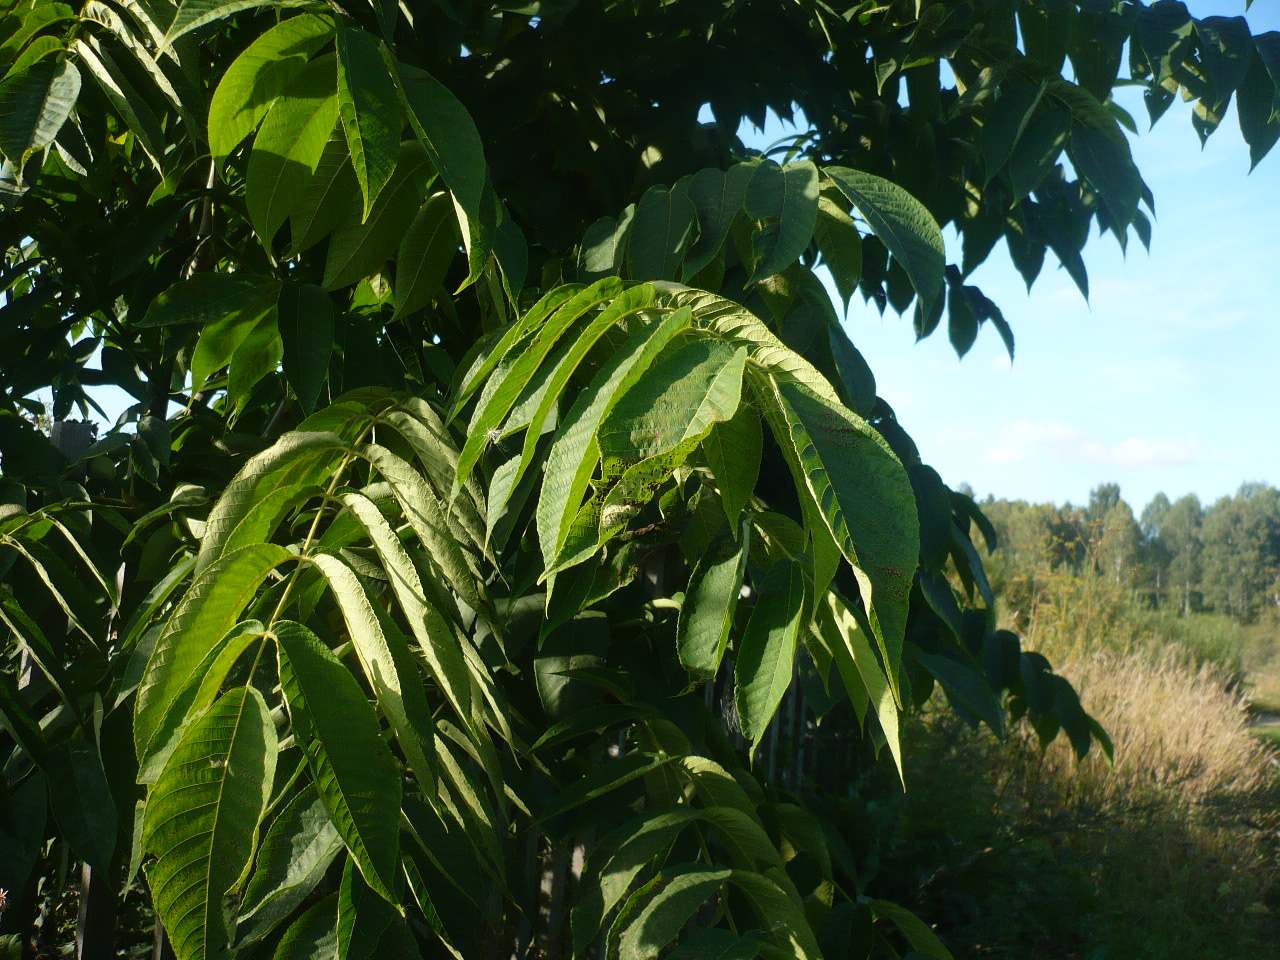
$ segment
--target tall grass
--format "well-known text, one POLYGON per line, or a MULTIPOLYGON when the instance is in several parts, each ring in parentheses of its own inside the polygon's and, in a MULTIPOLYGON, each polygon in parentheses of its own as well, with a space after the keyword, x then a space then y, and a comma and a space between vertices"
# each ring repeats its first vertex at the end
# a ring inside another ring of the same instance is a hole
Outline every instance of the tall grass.
POLYGON ((920 886, 920 907, 938 917, 958 956, 1189 960, 1280 957, 1277 839, 1280 833, 1280 774, 1275 749, 1250 732, 1244 676, 1253 653, 1248 634, 1213 621, 1191 624, 1135 608, 1124 590, 1099 578, 1048 574, 1005 582, 1006 622, 1024 634, 1026 647, 1042 651, 1073 684, 1115 742, 1114 767, 1096 752, 1079 762, 1062 741, 1042 749, 1033 732, 1021 727, 1002 744, 984 731, 969 731, 937 700, 915 732, 916 759, 966 773, 941 783, 922 777, 904 803, 918 849, 932 850, 936 861, 920 886))

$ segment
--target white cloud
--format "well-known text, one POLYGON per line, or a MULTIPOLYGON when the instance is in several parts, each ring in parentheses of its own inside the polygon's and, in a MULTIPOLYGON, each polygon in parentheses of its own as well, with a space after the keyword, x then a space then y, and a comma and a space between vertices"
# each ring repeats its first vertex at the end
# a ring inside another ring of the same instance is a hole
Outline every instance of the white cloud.
POLYGON ((1004 427, 997 441, 985 449, 984 454, 986 461, 998 464, 1047 460, 1064 463, 1081 463, 1139 468, 1158 468, 1190 464, 1196 461, 1201 451, 1201 444, 1192 436, 1177 438, 1149 438, 1133 437, 1109 444, 1087 435, 1078 429, 1056 421, 1038 423, 1027 421, 1017 421, 1004 427))

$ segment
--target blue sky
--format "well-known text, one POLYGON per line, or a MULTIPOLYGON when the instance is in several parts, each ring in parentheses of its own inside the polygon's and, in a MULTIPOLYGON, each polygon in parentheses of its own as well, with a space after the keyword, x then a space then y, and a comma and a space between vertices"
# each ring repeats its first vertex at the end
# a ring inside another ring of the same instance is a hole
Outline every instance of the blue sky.
MULTIPOLYGON (((1001 245, 970 279, 1000 305, 1016 336, 1016 359, 1011 365, 996 331, 984 326, 976 345, 962 361, 957 359, 941 326, 935 336, 916 344, 909 319, 879 312, 854 297, 845 326, 877 376, 878 386, 920 448, 922 456, 953 486, 967 481, 979 495, 1081 504, 1097 483, 1116 481, 1136 512, 1161 489, 1172 498, 1194 491, 1205 503, 1235 492, 1242 481, 1280 481, 1280 145, 1252 172, 1233 110, 1202 151, 1189 119, 1189 107, 1178 102, 1150 132, 1139 97, 1126 104, 1143 133, 1131 139, 1136 162, 1155 195, 1157 216, 1150 255, 1132 238, 1126 258, 1113 238, 1092 236, 1084 255, 1090 276, 1091 301, 1087 303, 1050 253, 1030 296, 1001 245)), ((1258 0, 1246 15, 1254 33, 1280 29, 1280 3, 1258 0)), ((1244 2, 1191 2, 1193 16, 1240 15, 1244 2)), ((958 260, 958 248, 948 240, 948 258, 958 260)))

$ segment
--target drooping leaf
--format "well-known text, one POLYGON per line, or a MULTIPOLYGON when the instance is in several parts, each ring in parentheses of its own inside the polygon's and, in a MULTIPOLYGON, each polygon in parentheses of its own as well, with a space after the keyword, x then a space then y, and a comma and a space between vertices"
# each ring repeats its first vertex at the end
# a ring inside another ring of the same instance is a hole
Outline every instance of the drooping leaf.
POLYGON ((577 279, 585 283, 593 282, 607 276, 621 274, 629 228, 636 209, 634 204, 628 206, 619 218, 605 217, 598 220, 587 229, 580 246, 577 279))
POLYGON ((300 284, 286 281, 282 284, 278 304, 278 328, 283 347, 283 369, 288 382, 306 415, 313 412, 327 378, 334 340, 334 312, 331 298, 323 288, 313 284, 300 284))
POLYGON ((323 801, 314 787, 309 785, 300 791, 277 816, 262 843, 255 870, 248 883, 240 906, 237 939, 240 944, 252 943, 264 937, 299 906, 317 885, 343 844, 323 801))
POLYGON ((830 271, 845 312, 862 276, 862 237, 851 217, 833 201, 824 196, 819 198, 818 215, 814 230, 814 236, 824 263, 830 271))
POLYGON ((624 909, 621 921, 626 923, 619 935, 611 934, 611 940, 618 935, 616 951, 620 960, 649 960, 673 941, 698 908, 722 888, 732 871, 691 865, 662 875, 658 884, 648 885, 636 894, 624 909))
POLYGON ((597 434, 600 425, 615 402, 640 380, 672 338, 689 325, 689 314, 686 310, 667 313, 658 323, 640 328, 607 360, 585 391, 579 394, 560 426, 547 459, 537 511, 538 532, 545 567, 549 570, 565 546, 571 522, 582 502, 590 477, 599 457, 597 434))
POLYGON ((445 275, 457 252, 460 240, 452 202, 449 194, 437 193, 427 198, 403 237, 396 260, 395 302, 396 307, 393 319, 398 319, 426 305, 433 297, 442 292, 445 275))
POLYGON ((259 280, 231 274, 206 272, 175 284, 155 297, 139 325, 143 327, 162 326, 191 323, 206 326, 231 315, 237 315, 252 309, 262 298, 263 283, 259 280))
POLYGON ((352 209, 355 214, 335 229, 329 243, 322 285, 330 291, 357 282, 377 272, 394 253, 420 206, 432 174, 429 161, 419 145, 407 140, 402 146, 391 181, 380 193, 366 219, 359 216, 358 205, 352 209))
POLYGON ((842 678, 854 703, 870 704, 874 709, 901 778, 903 770, 898 729, 898 706, 892 686, 860 621, 838 595, 830 591, 815 612, 816 621, 836 662, 842 678))
POLYGON ((752 742, 753 748, 759 743, 792 679, 795 654, 804 608, 805 591, 803 566, 799 561, 785 560, 774 566, 762 586, 738 648, 735 666, 736 702, 744 736, 752 742))
POLYGON ((339 957, 337 930, 337 915, 339 894, 335 891, 311 906, 288 930, 277 947, 272 960, 316 960, 339 957))
POLYGON ((179 0, 174 16, 166 31, 161 46, 162 51, 181 37, 202 27, 240 12, 258 7, 271 5, 278 0, 179 0))
POLYGON ((711 167, 698 171, 689 183, 688 196, 695 208, 698 226, 698 237, 686 255, 683 264, 683 279, 688 280, 709 264, 724 245, 735 217, 745 206, 747 188, 759 164, 752 161, 735 164, 725 172, 711 167))
POLYGON ((752 280, 759 281, 782 270, 798 259, 812 241, 818 215, 819 180, 817 167, 809 160, 789 163, 782 167, 768 160, 757 168, 747 187, 745 209, 752 219, 766 222, 752 237, 752 248, 755 259, 752 280))
POLYGON ((400 94, 408 112, 410 124, 455 201, 460 227, 470 266, 468 283, 476 280, 487 261, 493 241, 492 232, 497 226, 498 212, 496 200, 487 188, 488 176, 481 138, 470 115, 450 90, 425 71, 406 64, 397 64, 400 94))
POLYGON ((795 472, 798 485, 807 491, 835 542, 858 576, 874 633, 892 677, 896 676, 904 637, 909 592, 919 553, 919 530, 913 492, 906 471, 881 436, 863 421, 836 404, 827 403, 802 385, 775 381, 765 388, 773 398, 769 416, 776 436, 795 472))
POLYGON ((399 857, 398 826, 401 786, 398 764, 383 740, 377 718, 353 676, 313 633, 300 624, 282 620, 271 627, 281 655, 281 679, 295 735, 302 744, 319 793, 340 836, 370 887, 390 903, 398 903, 394 890, 399 857))
POLYGON ((927 316, 941 291, 945 259, 941 230, 929 211, 906 190, 892 182, 861 171, 840 167, 825 167, 823 172, 859 211, 875 234, 905 270, 920 298, 923 311, 927 316))
POLYGON ((689 199, 687 182, 682 181, 672 188, 659 184, 649 188, 638 203, 629 230, 626 257, 631 279, 645 281, 674 279, 694 227, 695 209, 689 199))
POLYGON ((333 36, 333 25, 328 19, 311 14, 305 14, 282 21, 254 40, 226 71, 218 85, 209 106, 208 133, 211 154, 220 164, 254 130, 304 66, 333 36))
MULTIPOLYGON (((294 491, 316 485, 346 457, 354 456, 349 443, 321 426, 340 428, 337 423, 312 424, 319 416, 336 420, 339 413, 351 413, 338 406, 329 408, 303 424, 304 430, 287 433, 266 450, 250 459, 226 488, 209 513, 196 564, 197 576, 238 543, 246 546, 269 539, 280 519, 279 511, 261 511, 260 506, 269 502, 281 503, 278 491, 294 491)), ((358 407, 360 416, 352 419, 350 426, 357 431, 368 418, 367 408, 358 407)))
POLYGON ((270 714, 260 693, 252 687, 239 687, 226 694, 189 728, 166 765, 148 799, 142 843, 145 851, 156 858, 146 871, 157 914, 164 923, 178 960, 210 960, 223 953, 230 937, 222 910, 222 899, 246 869, 253 855, 258 825, 269 798, 277 758, 277 740, 270 714))
POLYGON ((489 431, 497 427, 504 421, 538 369, 572 325, 591 310, 616 297, 622 292, 622 283, 614 278, 607 278, 576 292, 542 323, 532 335, 526 348, 511 360, 508 370, 495 376, 478 403, 468 428, 468 435, 459 456, 453 496, 469 474, 489 440, 489 431))
POLYGON ((754 405, 743 403, 733 417, 717 424, 703 442, 703 450, 716 481, 726 516, 733 527, 737 525, 756 487, 761 463, 763 444, 760 412, 754 405))
POLYGON ((326 55, 310 62, 297 71, 282 94, 270 108, 253 142, 246 178, 246 201, 252 223, 263 243, 270 246, 275 234, 300 202, 317 171, 338 119, 339 101, 333 83, 334 56, 326 55))
POLYGON ((33 64, 28 69, 8 75, 0 84, 0 150, 20 171, 27 157, 45 147, 53 141, 74 110, 81 88, 81 74, 71 61, 44 60, 33 64))
POLYGON ((186 711, 174 707, 181 696, 201 687, 209 669, 210 637, 228 637, 263 580, 276 567, 292 556, 287 549, 271 543, 257 543, 229 554, 197 575, 156 641, 138 689, 134 719, 135 743, 140 763, 139 782, 153 782, 173 745, 186 711))
POLYGON ((336 100, 346 135, 353 167, 364 199, 362 220, 367 219, 380 193, 390 180, 396 166, 403 120, 398 107, 397 89, 375 38, 362 30, 347 26, 343 18, 337 20, 337 55, 338 77, 336 100))
POLYGON ((109 870, 116 844, 117 832, 117 811, 97 747, 92 743, 79 739, 69 739, 51 751, 45 767, 55 787, 50 794, 50 805, 62 833, 78 856, 96 869, 109 870))
POLYGON ((271 331, 275 332, 275 314, 281 283, 273 280, 259 284, 256 298, 242 309, 219 318, 208 324, 200 333, 190 364, 193 389, 202 389, 207 381, 224 366, 232 365, 243 347, 253 348, 254 334, 269 323, 271 331))
POLYGON ((726 650, 737 604, 743 583, 750 542, 750 522, 744 517, 740 537, 723 537, 700 557, 692 570, 677 624, 676 638, 679 660, 694 679, 709 679, 715 676, 726 650))
POLYGON ((94 37, 75 39, 72 47, 106 99, 125 121, 129 130, 157 169, 161 167, 164 155, 163 145, 165 141, 160 123, 148 103, 136 90, 125 73, 94 37))

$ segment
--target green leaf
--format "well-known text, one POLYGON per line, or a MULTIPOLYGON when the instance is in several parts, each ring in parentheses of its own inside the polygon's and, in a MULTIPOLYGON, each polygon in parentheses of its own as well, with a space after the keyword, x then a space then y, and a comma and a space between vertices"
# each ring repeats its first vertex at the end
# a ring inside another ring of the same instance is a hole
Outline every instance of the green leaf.
POLYGON ((819 627, 836 662, 854 704, 871 701, 901 778, 903 774, 898 722, 898 707, 892 685, 879 660, 859 619, 836 593, 830 591, 815 612, 819 627))
POLYGON ((421 204, 424 193, 432 175, 427 157, 417 144, 410 141, 403 144, 392 179, 380 194, 367 218, 354 217, 336 229, 330 240, 325 266, 323 286, 332 291, 359 281, 376 273, 395 252, 421 204))
POLYGON ((580 507, 599 454, 597 435, 600 425, 616 401, 641 379, 672 338, 689 325, 689 311, 674 311, 665 315, 659 322, 639 328, 606 361, 587 388, 579 394, 557 430, 556 438, 548 455, 537 510, 537 525, 545 568, 549 570, 566 545, 572 519, 580 507))
POLYGON ((837 372, 844 386, 850 408, 865 419, 871 416, 876 405, 877 391, 875 377, 865 359, 853 344, 845 331, 831 324, 828 328, 828 340, 837 372))
POLYGON ((313 412, 327 378, 334 340, 334 312, 331 298, 323 288, 313 284, 298 284, 287 280, 282 284, 278 305, 278 328, 283 347, 283 368, 285 376, 304 413, 309 415, 313 412))
POLYGON ((398 764, 382 738, 380 724, 355 678, 311 631, 297 623, 282 621, 272 627, 281 656, 281 681, 295 734, 302 746, 319 793, 338 832, 369 886, 390 903, 398 904, 394 891, 399 859, 399 817, 401 782, 398 764))
POLYGON ((266 376, 276 371, 279 367, 282 355, 282 345, 273 302, 273 309, 269 310, 253 324, 230 358, 227 382, 227 400, 233 410, 239 412, 250 398, 254 387, 266 376))
POLYGON ((744 518, 741 525, 741 535, 737 538, 730 536, 722 538, 700 557, 692 570, 677 623, 676 640, 680 662, 695 680, 710 679, 716 675, 727 646, 746 567, 751 527, 749 519, 744 518))
POLYGON ((342 500, 361 522, 378 552, 404 614, 440 688, 463 724, 470 724, 472 712, 470 676, 464 655, 446 620, 425 598, 425 591, 416 569, 404 548, 377 507, 366 498, 358 494, 346 494, 342 500))
POLYGON ((276 818, 266 835, 257 858, 257 866, 249 881, 239 910, 238 941, 241 946, 260 940, 296 909, 316 887, 343 844, 323 802, 313 785, 306 785, 288 804, 276 818))
POLYGON ((307 63, 333 37, 334 27, 329 19, 311 14, 304 14, 283 21, 257 37, 231 65, 221 79, 210 103, 208 122, 208 134, 211 154, 219 164, 253 131, 307 63))
POLYGON ((340 133, 330 139, 323 152, 315 172, 290 216, 290 243, 286 256, 292 257, 314 246, 345 222, 357 220, 360 212, 360 194, 344 137, 340 133))
POLYGON ((162 166, 166 141, 159 121, 146 101, 137 91, 116 62, 98 43, 95 37, 76 39, 72 45, 73 52, 77 54, 107 100, 122 118, 157 170, 162 166))
POLYGON ((600 450, 608 474, 611 462, 632 464, 668 451, 689 440, 702 440, 715 424, 730 419, 737 411, 741 397, 741 380, 747 351, 716 340, 698 338, 666 353, 645 376, 629 388, 617 401, 602 422, 599 433, 600 450))
POLYGON ((342 614, 362 669, 376 697, 379 710, 388 720, 416 776, 426 778, 432 771, 421 755, 424 724, 419 721, 421 675, 408 673, 404 668, 413 658, 405 656, 407 649, 401 649, 399 657, 391 648, 391 642, 404 643, 398 633, 389 636, 356 574, 338 558, 325 554, 319 554, 310 558, 329 583, 342 614))
POLYGON ((792 679, 795 654, 804 610, 805 587, 803 565, 797 560, 784 560, 775 565, 763 583, 737 651, 735 667, 736 699, 743 735, 752 742, 753 749, 758 745, 792 679))
POLYGON ((948 951, 937 935, 926 923, 913 913, 900 905, 884 900, 872 900, 869 905, 876 917, 889 919, 901 930, 914 950, 937 960, 953 960, 952 954, 948 951))
POLYGON ((255 308, 263 298, 264 285, 261 280, 221 273, 200 273, 187 280, 178 282, 155 297, 140 324, 140 328, 192 323, 204 327, 230 316, 238 316, 255 308))
POLYGON ((60 830, 78 857, 97 869, 109 870, 116 845, 118 820, 115 805, 98 750, 92 743, 79 739, 70 739, 55 747, 51 752, 45 766, 53 788, 50 793, 50 805, 60 830))
POLYGON ((699 815, 695 808, 684 806, 673 807, 664 805, 644 811, 606 835, 591 853, 586 875, 580 887, 582 893, 571 914, 575 950, 581 953, 598 933, 605 919, 623 898, 640 872, 669 848, 675 837, 699 815))
POLYGON ((337 99, 354 169, 364 198, 364 219, 368 218, 378 196, 390 180, 396 166, 403 120, 398 105, 397 89, 381 53, 378 41, 363 30, 347 27, 344 18, 337 20, 337 49, 338 71, 337 99))
POLYGON ((999 736, 1004 736, 1004 714, 991 688, 984 678, 974 670, 948 657, 920 652, 913 655, 941 685, 949 698, 981 719, 999 736))
POLYGON ((856 290, 862 274, 862 237, 851 217, 835 203, 824 196, 819 199, 819 214, 814 230, 814 238, 817 243, 824 264, 829 269, 846 314, 850 300, 856 290))
POLYGON ((335 891, 312 906, 288 930, 276 949, 272 960, 317 960, 340 957, 338 946, 337 919, 339 894, 335 891))
POLYGON ((887 180, 861 171, 840 167, 825 167, 823 172, 858 210, 876 235, 905 270, 920 298, 923 311, 927 316, 942 289, 945 256, 941 230, 929 211, 903 188, 887 180))
POLYGON ((676 940, 680 932, 702 904, 720 891, 732 871, 691 865, 676 872, 664 873, 656 887, 647 886, 637 893, 624 908, 623 919, 632 911, 639 910, 621 932, 617 947, 619 960, 652 960, 664 948, 676 940))
POLYGON ((671 756, 633 752, 597 767, 590 773, 572 782, 542 814, 540 819, 544 822, 619 788, 664 766, 672 760, 671 756))
POLYGON ((512 359, 505 373, 501 370, 494 376, 478 402, 469 425, 467 438, 460 453, 452 498, 456 496, 459 486, 466 480, 489 440, 489 432, 501 425, 539 368, 551 353, 562 336, 585 314, 622 293, 622 283, 615 278, 607 278, 576 292, 553 313, 533 332, 526 348, 512 359))
POLYGON ((28 69, 8 75, 0 84, 0 151, 13 163, 19 174, 28 156, 42 149, 52 142, 75 109, 81 86, 81 75, 75 65, 66 60, 46 61, 34 63, 28 69))
POLYGON ((809 160, 789 163, 782 167, 769 160, 758 167, 747 188, 745 205, 748 216, 758 221, 767 221, 752 237, 752 248, 755 259, 751 282, 758 282, 788 267, 802 255, 813 239, 818 214, 819 180, 817 167, 809 160))
MULTIPOLYGON (((513 487, 518 482, 535 457, 537 445, 554 406, 559 401, 573 374, 601 338, 617 325, 627 326, 632 323, 655 302, 655 289, 645 284, 623 290, 580 331, 557 351, 562 356, 558 362, 544 364, 526 390, 525 402, 537 399, 537 406, 529 417, 520 456, 510 481, 513 487), (528 390, 538 384, 531 396, 528 390), (542 376, 550 368, 548 375, 542 376)), ((495 482, 490 489, 489 506, 491 521, 506 504, 507 499, 498 497, 495 482)), ((507 422, 518 421, 525 403, 518 402, 507 422)))
POLYGON ((675 278, 685 249, 694 229, 695 209, 688 197, 687 183, 683 181, 672 188, 659 184, 650 187, 644 194, 636 207, 634 218, 631 222, 626 252, 626 257, 631 279, 640 281, 657 280, 671 280, 675 278))
POLYGON ((246 202, 252 223, 263 243, 269 247, 276 233, 300 202, 317 171, 338 119, 339 101, 333 82, 334 56, 326 55, 308 63, 294 75, 284 93, 270 108, 253 143, 246 176, 246 202))
MULTIPOLYGON (((346 441, 331 432, 303 430, 286 433, 269 448, 251 458, 228 485, 209 513, 197 558, 196 575, 200 575, 224 554, 233 535, 245 545, 270 539, 279 516, 253 513, 255 506, 272 497, 274 491, 315 485, 328 476, 345 457, 354 455, 346 441)), ((367 420, 367 412, 361 407, 362 418, 367 420)), ((328 412, 337 412, 339 407, 331 407, 328 412)))
POLYGON ((1009 159, 1036 110, 1045 91, 1045 85, 1016 84, 1002 88, 998 97, 988 111, 983 123, 981 143, 986 182, 990 183, 1009 159))
POLYGON ((179 38, 206 25, 231 16, 242 11, 264 6, 280 6, 280 0, 179 0, 176 12, 164 36, 161 46, 161 53, 179 38))
POLYGON ((339 892, 337 916, 337 956, 347 960, 367 960, 379 946, 379 938, 396 917, 396 910, 384 900, 364 881, 349 859, 344 866, 339 892))
POLYGON ((627 207, 619 218, 604 217, 598 220, 587 229, 579 250, 577 279, 585 284, 608 276, 621 274, 628 231, 635 212, 635 204, 627 207))
POLYGON ((839 405, 823 400, 804 386, 772 379, 760 392, 770 395, 769 416, 775 435, 795 473, 798 487, 807 492, 841 553, 855 569, 873 630, 891 676, 896 677, 905 633, 909 593, 919 554, 919 529, 914 496, 907 473, 884 439, 869 425, 839 405))
POLYGON ((732 418, 717 424, 703 442, 703 450, 712 473, 715 478, 724 509, 731 526, 736 525, 754 492, 759 475, 763 448, 763 441, 760 412, 751 404, 743 404, 732 418))
POLYGON ((0 672, 0 724, 20 747, 38 764, 43 765, 48 759, 49 749, 40 726, 24 699, 13 678, 6 672, 0 672))
POLYGON ((426 305, 442 292, 446 272, 456 256, 460 240, 452 200, 449 194, 441 192, 428 197, 417 213, 401 241, 396 261, 395 296, 396 306, 393 321, 426 305))
POLYGON ((1013 201, 1019 201, 1036 189, 1053 168, 1066 142, 1071 126, 1071 117, 1064 111, 1047 103, 1041 105, 1024 129, 1007 163, 1007 168, 1013 191, 1013 201))
MULTIPOLYGON (((734 417, 740 404, 747 351, 715 340, 696 340, 674 351, 655 366, 649 375, 622 397, 601 426, 600 441, 605 494, 590 501, 581 515, 591 522, 598 512, 599 543, 603 543, 625 527, 718 423, 734 417)), ((563 557, 561 564, 574 561, 563 557)))
POLYGON ((765 944, 752 933, 741 937, 729 930, 715 928, 707 930, 699 930, 692 933, 670 955, 672 960, 754 960, 759 954, 765 944))
POLYGON ((756 161, 735 164, 726 171, 706 167, 693 175, 688 188, 688 196, 695 207, 698 225, 698 238, 684 257, 682 277, 687 281, 712 262, 724 245, 735 217, 742 209, 746 201, 747 188, 760 164, 756 161))
POLYGON ((278 338, 274 320, 281 282, 273 280, 259 285, 257 299, 237 312, 230 313, 206 325, 201 332, 190 362, 193 393, 201 390, 209 379, 225 366, 230 365, 234 368, 234 361, 243 344, 251 351, 258 338, 253 337, 255 333, 268 323, 272 332, 278 338))
POLYGON ((202 683, 211 637, 227 637, 268 573, 291 556, 285 548, 269 543, 258 543, 230 554, 200 571, 158 637, 138 688, 134 718, 135 742, 140 763, 139 782, 153 782, 166 751, 171 749, 180 724, 186 716, 171 713, 176 701, 194 686, 202 683))
POLYGON ((230 938, 222 908, 222 897, 235 885, 252 860, 258 825, 268 801, 276 765, 278 739, 262 694, 248 686, 230 691, 192 725, 170 758, 148 800, 142 841, 144 850, 157 857, 146 872, 156 912, 164 924, 178 960, 210 960, 223 953, 230 938))
POLYGON ((496 200, 488 186, 488 173, 480 135, 470 115, 453 93, 427 72, 406 64, 397 64, 399 92, 407 111, 410 124, 456 202, 459 223, 470 266, 468 284, 478 278, 488 258, 499 213, 496 200))
POLYGON ((69 705, 73 702, 68 694, 69 683, 64 671, 61 657, 35 621, 28 616, 16 599, 8 590, 0 585, 0 618, 10 630, 15 640, 20 644, 22 649, 48 678, 55 691, 63 701, 69 705))

